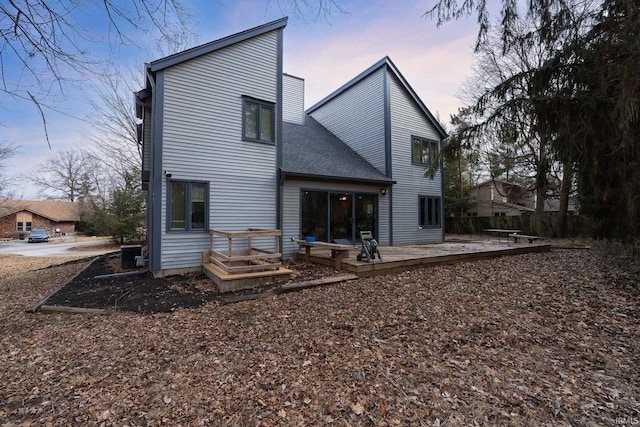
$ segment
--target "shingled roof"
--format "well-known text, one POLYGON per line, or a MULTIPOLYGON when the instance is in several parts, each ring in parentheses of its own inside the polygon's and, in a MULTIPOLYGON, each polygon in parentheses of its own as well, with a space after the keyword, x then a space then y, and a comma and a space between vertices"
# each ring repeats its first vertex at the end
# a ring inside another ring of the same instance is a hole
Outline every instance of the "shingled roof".
POLYGON ((80 219, 79 214, 79 206, 77 202, 59 201, 44 201, 22 200, 0 200, 0 218, 22 211, 28 211, 48 219, 55 222, 62 222, 77 221, 80 219))
POLYGON ((287 122, 283 122, 283 158, 281 171, 284 177, 298 177, 308 179, 317 179, 356 182, 374 184, 390 185, 396 182, 383 174, 318 122, 310 116, 306 116, 304 125, 287 122))

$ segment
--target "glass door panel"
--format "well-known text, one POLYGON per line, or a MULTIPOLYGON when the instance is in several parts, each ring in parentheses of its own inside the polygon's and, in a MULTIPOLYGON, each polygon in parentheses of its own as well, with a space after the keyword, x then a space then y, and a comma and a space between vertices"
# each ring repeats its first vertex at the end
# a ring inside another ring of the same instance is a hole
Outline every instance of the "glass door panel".
POLYGON ((330 239, 347 239, 351 242, 353 242, 353 194, 347 193, 330 193, 330 239))
POLYGON ((301 197, 301 208, 302 212, 301 219, 301 234, 300 238, 303 239, 308 236, 314 237, 319 241, 327 241, 327 218, 328 208, 327 206, 328 196, 327 192, 317 191, 303 191, 301 197))
POLYGON ((361 243, 360 231, 371 231, 373 236, 377 239, 377 235, 376 224, 377 220, 376 215, 376 195, 368 194, 356 194, 355 207, 355 216, 356 220, 355 227, 355 243, 361 243))

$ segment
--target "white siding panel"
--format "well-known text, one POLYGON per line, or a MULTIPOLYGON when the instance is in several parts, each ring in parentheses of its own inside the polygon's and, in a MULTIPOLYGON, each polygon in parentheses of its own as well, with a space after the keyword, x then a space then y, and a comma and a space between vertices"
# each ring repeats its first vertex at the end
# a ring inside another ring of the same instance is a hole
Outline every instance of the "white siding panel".
POLYGON ((441 196, 441 171, 437 172, 433 180, 424 176, 425 167, 411 164, 411 136, 417 136, 433 140, 440 141, 439 135, 436 129, 404 89, 403 85, 390 73, 390 100, 393 178, 398 182, 393 187, 393 245, 432 243, 442 242, 442 229, 419 229, 419 195, 434 196, 441 196))
POLYGON ((284 74, 283 77, 283 121, 304 125, 304 80, 296 77, 284 74))
MULTIPOLYGON (((163 170, 170 171, 174 179, 206 181, 210 184, 209 215, 209 228, 227 231, 240 231, 252 227, 275 229, 276 223, 276 145, 242 141, 242 95, 275 103, 277 99, 278 69, 277 49, 278 45, 278 33, 274 31, 176 65, 165 70, 164 116, 163 127, 163 170)), ((201 266, 201 253, 209 248, 209 233, 166 233, 166 183, 163 183, 162 200, 162 269, 193 267, 201 266)))
MULTIPOLYGON (((283 235, 283 255, 289 257, 295 256, 299 249, 298 245, 291 241, 291 237, 300 238, 300 204, 301 190, 334 191, 356 192, 369 193, 376 193, 380 190, 378 186, 359 185, 335 183, 326 183, 312 182, 300 180, 288 180, 284 183, 283 190, 283 223, 282 227, 283 235)), ((381 245, 389 245, 389 197, 378 195, 378 240, 381 245)))
POLYGON ((386 173, 384 129, 384 69, 383 67, 310 114, 314 118, 380 171, 386 173))

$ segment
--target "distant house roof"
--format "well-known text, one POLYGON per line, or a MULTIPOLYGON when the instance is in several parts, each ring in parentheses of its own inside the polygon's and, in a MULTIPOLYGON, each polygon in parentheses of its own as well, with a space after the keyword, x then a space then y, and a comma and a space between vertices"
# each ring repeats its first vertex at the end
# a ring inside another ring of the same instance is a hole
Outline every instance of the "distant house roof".
POLYGON ((0 218, 22 211, 28 211, 48 219, 55 222, 60 222, 77 221, 80 219, 79 212, 79 206, 77 202, 57 201, 43 201, 21 200, 4 200, 0 202, 0 218))
MULTIPOLYGON (((496 186, 498 183, 504 186, 509 186, 517 188, 521 191, 524 196, 525 193, 535 195, 535 190, 526 187, 526 186, 513 182, 497 179, 489 179, 470 188, 473 189, 478 189, 483 186, 488 185, 496 186)), ((546 198, 544 206, 544 211, 547 212, 559 211, 560 203, 560 199, 550 198, 546 198)), ((499 204, 511 208, 518 209, 523 212, 535 212, 535 209, 507 202, 502 202, 498 200, 494 200, 490 203, 499 204)), ((576 204, 571 200, 569 200, 568 207, 568 211, 572 212, 576 211, 576 204)), ((482 200, 477 200, 477 203, 482 203, 482 200)), ((485 203, 489 203, 486 200, 485 203)))
POLYGON ((475 186, 471 187, 472 189, 474 188, 478 188, 488 184, 493 184, 500 183, 505 184, 510 186, 519 187, 524 191, 528 191, 527 187, 515 182, 508 181, 497 179, 492 179, 485 181, 475 185, 475 186))
POLYGON ((307 114, 311 114, 314 111, 360 82, 379 69, 386 66, 398 79, 406 91, 432 123, 442 138, 447 138, 447 133, 423 102, 388 56, 386 56, 332 93, 315 104, 306 111, 307 114))
POLYGON ((281 170, 284 177, 296 177, 310 179, 334 180, 387 185, 395 184, 395 181, 387 177, 314 119, 307 115, 304 126, 283 121, 283 158, 281 170))

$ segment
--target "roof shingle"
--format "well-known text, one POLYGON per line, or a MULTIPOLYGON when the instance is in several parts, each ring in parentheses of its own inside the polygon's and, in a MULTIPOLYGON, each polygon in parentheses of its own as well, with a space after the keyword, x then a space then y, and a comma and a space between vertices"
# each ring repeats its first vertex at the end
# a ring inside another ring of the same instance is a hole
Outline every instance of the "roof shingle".
POLYGON ((337 137, 310 116, 305 116, 305 125, 283 122, 283 158, 282 171, 284 176, 292 176, 308 178, 383 184, 389 185, 395 182, 386 176, 373 166, 337 137))
POLYGON ((59 201, 44 201, 22 200, 2 200, 0 203, 0 218, 21 211, 28 211, 57 222, 68 221, 77 221, 80 219, 79 214, 79 206, 77 202, 59 201))

